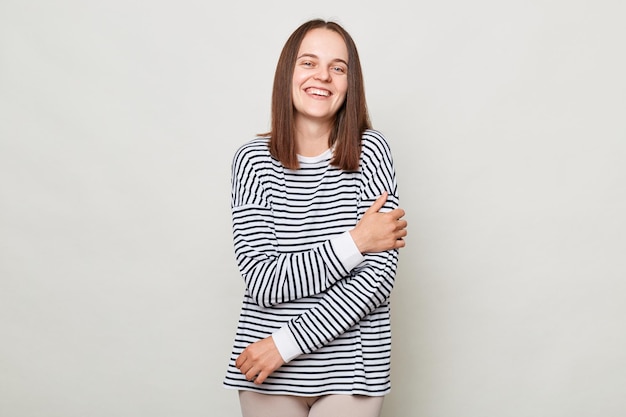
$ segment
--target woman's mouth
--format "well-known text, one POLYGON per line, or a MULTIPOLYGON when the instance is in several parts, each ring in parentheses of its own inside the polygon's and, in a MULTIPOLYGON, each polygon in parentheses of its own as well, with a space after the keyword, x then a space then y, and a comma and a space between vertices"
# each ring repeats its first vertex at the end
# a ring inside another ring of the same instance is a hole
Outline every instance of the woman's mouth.
POLYGON ((305 90, 307 94, 324 97, 328 97, 331 95, 330 91, 322 89, 311 87, 305 90))

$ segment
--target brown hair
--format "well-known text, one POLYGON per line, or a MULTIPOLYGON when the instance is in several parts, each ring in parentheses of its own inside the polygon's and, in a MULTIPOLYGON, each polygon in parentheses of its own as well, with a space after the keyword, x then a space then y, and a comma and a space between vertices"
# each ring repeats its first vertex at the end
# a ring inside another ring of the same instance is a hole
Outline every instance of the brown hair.
POLYGON ((335 116, 335 123, 329 139, 329 145, 334 147, 334 155, 331 164, 347 171, 357 171, 359 167, 361 144, 361 136, 366 129, 371 128, 366 102, 362 70, 357 49, 353 40, 346 30, 337 23, 316 19, 304 23, 294 31, 285 44, 279 58, 275 73, 272 97, 271 114, 271 131, 266 135, 270 136, 269 147, 270 153, 286 167, 292 169, 297 169, 299 165, 296 152, 295 141, 294 105, 292 95, 292 80, 298 51, 305 35, 312 29, 323 28, 331 30, 341 35, 345 42, 348 52, 348 85, 346 97, 343 104, 335 116))

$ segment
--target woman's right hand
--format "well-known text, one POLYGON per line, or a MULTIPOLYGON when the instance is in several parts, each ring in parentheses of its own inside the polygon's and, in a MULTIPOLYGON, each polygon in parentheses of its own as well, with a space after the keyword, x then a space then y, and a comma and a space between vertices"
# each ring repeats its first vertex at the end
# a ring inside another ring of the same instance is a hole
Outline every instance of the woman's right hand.
POLYGON ((405 244, 404 238, 407 234, 407 221, 401 219, 406 214, 403 209, 397 208, 388 212, 378 212, 383 207, 388 195, 385 191, 367 210, 355 227, 350 232, 352 238, 361 253, 370 253, 402 248, 405 244))

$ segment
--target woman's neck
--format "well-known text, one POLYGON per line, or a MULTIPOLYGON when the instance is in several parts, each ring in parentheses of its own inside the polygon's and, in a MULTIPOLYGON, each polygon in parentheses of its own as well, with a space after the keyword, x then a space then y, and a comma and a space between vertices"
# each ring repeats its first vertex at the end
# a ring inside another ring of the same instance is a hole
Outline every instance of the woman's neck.
POLYGON ((332 129, 332 124, 300 124, 296 126, 296 136, 295 140, 297 153, 302 156, 311 157, 319 155, 329 149, 329 143, 330 133, 332 129))

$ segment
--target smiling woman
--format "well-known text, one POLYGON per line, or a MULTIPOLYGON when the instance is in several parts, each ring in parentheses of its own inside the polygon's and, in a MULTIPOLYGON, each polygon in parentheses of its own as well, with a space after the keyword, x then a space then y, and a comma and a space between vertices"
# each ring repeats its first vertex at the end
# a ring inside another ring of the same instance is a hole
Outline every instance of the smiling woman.
POLYGON ((390 352, 391 336, 389 299, 394 283, 399 249, 403 247, 407 224, 399 207, 396 179, 390 149, 383 135, 371 127, 365 101, 362 72, 356 47, 350 35, 337 23, 314 20, 301 25, 290 37, 284 47, 277 66, 272 99, 272 131, 246 143, 236 151, 232 164, 232 220, 235 255, 246 289, 233 349, 224 383, 225 387, 239 390, 243 417, 284 417, 346 415, 379 416, 384 396, 390 391, 390 352))
MULTIPOLYGON (((295 111, 296 126, 310 126, 317 130, 331 130, 335 115, 343 104, 346 96, 348 83, 347 77, 348 65, 348 53, 346 45, 342 37, 336 32, 325 29, 312 29, 304 38, 298 52, 298 57, 294 70, 292 92, 295 111)), ((296 143, 296 153, 305 156, 317 156, 328 147, 328 142, 316 140, 317 132, 303 132, 304 133, 296 143), (315 136, 313 140, 308 140, 311 135, 315 136)))

